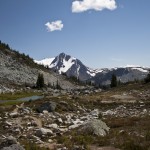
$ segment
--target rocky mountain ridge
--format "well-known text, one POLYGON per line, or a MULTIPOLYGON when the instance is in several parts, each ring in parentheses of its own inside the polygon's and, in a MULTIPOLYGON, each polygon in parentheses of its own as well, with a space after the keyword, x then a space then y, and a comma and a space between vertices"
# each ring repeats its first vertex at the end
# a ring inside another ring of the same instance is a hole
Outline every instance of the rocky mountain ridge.
POLYGON ((47 66, 56 72, 57 72, 60 74, 65 74, 69 77, 73 76, 82 81, 91 81, 96 84, 106 85, 110 84, 110 82, 112 74, 115 74, 117 77, 117 79, 124 83, 129 81, 140 80, 145 78, 148 73, 149 68, 137 66, 132 66, 113 68, 107 69, 109 68, 96 69, 92 69, 84 65, 80 60, 76 58, 71 56, 64 53, 62 53, 57 56, 53 58, 47 58, 40 61, 37 61, 35 60, 36 63, 41 64, 47 66))
POLYGON ((48 70, 44 67, 35 63, 34 63, 33 59, 28 56, 27 56, 24 54, 20 54, 19 52, 12 50, 4 44, 0 44, 0 93, 4 91, 12 91, 13 88, 17 86, 34 86, 37 80, 38 74, 41 73, 43 74, 45 82, 45 84, 57 84, 57 81, 63 89, 71 89, 76 87, 70 82, 65 79, 66 78, 52 71, 48 70))

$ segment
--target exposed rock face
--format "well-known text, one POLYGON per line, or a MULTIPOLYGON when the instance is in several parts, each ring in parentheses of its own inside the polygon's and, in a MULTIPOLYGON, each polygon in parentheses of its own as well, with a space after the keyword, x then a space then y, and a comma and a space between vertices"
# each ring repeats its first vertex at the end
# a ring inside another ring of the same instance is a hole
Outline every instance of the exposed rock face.
POLYGON ((38 67, 33 61, 31 66, 28 62, 24 62, 23 60, 18 53, 15 52, 10 50, 1 50, 0 48, 0 93, 3 92, 7 91, 11 92, 13 88, 13 85, 28 85, 32 86, 35 85, 39 73, 42 73, 44 77, 45 84, 57 85, 57 81, 63 89, 70 89, 75 88, 75 86, 60 75, 57 74, 53 72, 51 72, 45 69, 42 69, 42 67, 38 67))
POLYGON ((107 124, 103 122, 103 121, 95 119, 93 119, 89 121, 84 125, 83 126, 80 130, 82 132, 88 134, 93 134, 99 136, 105 136, 107 132, 108 132, 110 128, 106 125, 107 124))

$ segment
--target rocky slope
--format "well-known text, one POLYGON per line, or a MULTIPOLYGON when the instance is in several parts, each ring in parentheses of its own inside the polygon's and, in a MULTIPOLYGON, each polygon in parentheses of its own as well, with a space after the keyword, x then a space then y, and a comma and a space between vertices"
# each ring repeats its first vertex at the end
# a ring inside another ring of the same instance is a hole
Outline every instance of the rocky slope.
POLYGON ((17 86, 24 85, 31 86, 35 85, 39 73, 41 73, 44 75, 45 83, 46 84, 56 84, 57 82, 58 81, 60 85, 63 89, 70 89, 75 87, 73 84, 68 81, 63 77, 62 76, 48 70, 42 66, 35 64, 31 58, 30 57, 23 54, 19 54, 19 52, 14 51, 6 47, 4 43, 4 45, 0 44, 0 91, 7 91, 13 89, 13 87, 17 85, 17 86))
POLYGON ((140 80, 145 78, 148 73, 149 68, 139 67, 130 66, 126 67, 115 68, 107 69, 109 68, 101 69, 91 69, 83 64, 80 60, 64 53, 62 53, 60 54, 54 58, 47 58, 43 60, 39 61, 37 61, 35 60, 36 63, 45 65, 46 66, 59 73, 60 74, 65 74, 70 77, 71 76, 73 76, 77 78, 82 81, 91 81, 96 84, 99 85, 99 84, 103 85, 107 85, 110 84, 110 80, 112 76, 112 74, 115 74, 117 77, 117 79, 124 83, 129 81, 140 80))
POLYGON ((40 100, 27 102, 21 104, 5 107, 1 103, 0 108, 0 149, 4 150, 8 150, 12 148, 22 150, 27 149, 43 150, 47 149, 60 150, 132 150, 134 149, 149 150, 150 144, 150 134, 149 130, 150 116, 150 84, 130 84, 115 88, 107 91, 95 92, 88 94, 81 93, 76 94, 76 91, 68 92, 64 94, 60 94, 58 97, 54 97, 49 93, 47 96, 40 100), (78 96, 76 98, 72 95, 78 96))

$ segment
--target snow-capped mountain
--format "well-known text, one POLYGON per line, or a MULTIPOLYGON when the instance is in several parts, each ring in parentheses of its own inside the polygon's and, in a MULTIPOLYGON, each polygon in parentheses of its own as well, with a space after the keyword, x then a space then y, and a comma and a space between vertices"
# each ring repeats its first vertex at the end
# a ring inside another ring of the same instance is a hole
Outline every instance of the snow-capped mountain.
POLYGON ((79 60, 76 58, 69 55, 64 54, 66 53, 62 53, 60 54, 54 58, 47 58, 40 61, 35 60, 35 62, 39 64, 44 64, 42 65, 47 66, 60 74, 64 74, 64 72, 67 76, 71 77, 69 76, 74 76, 78 78, 79 80, 84 81, 90 79, 90 78, 95 76, 96 74, 97 73, 103 71, 101 70, 94 70, 87 67, 79 60))
POLYGON ((114 68, 102 70, 104 71, 100 73, 97 73, 93 78, 89 79, 97 84, 105 85, 110 84, 110 81, 113 73, 114 74, 117 76, 117 79, 124 83, 128 82, 129 81, 140 80, 144 79, 147 75, 149 71, 148 71, 149 69, 148 68, 136 67, 121 67, 117 68, 114 68))
POLYGON ((35 63, 45 65, 43 66, 48 66, 50 69, 50 65, 55 58, 56 57, 52 58, 46 58, 40 61, 34 60, 35 63))
POLYGON ((121 82, 133 81, 136 79, 141 79, 145 78, 148 73, 148 68, 146 68, 138 66, 131 66, 115 68, 107 69, 109 68, 101 69, 92 69, 84 65, 81 61, 76 58, 71 56, 64 53, 62 53, 57 56, 53 58, 47 58, 40 61, 35 60, 35 62, 39 64, 44 64, 42 65, 47 66, 60 74, 65 74, 69 77, 73 76, 78 78, 79 80, 84 81, 91 81, 96 83, 97 84, 104 84, 102 85, 110 84, 110 81, 112 74, 115 74, 117 77, 121 82))

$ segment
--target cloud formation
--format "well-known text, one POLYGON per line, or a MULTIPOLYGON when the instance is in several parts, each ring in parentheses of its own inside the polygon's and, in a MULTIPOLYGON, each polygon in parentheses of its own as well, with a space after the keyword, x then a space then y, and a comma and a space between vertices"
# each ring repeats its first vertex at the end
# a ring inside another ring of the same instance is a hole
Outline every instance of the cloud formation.
POLYGON ((106 9, 113 10, 117 8, 116 1, 114 0, 84 0, 80 1, 82 0, 78 1, 80 0, 75 0, 72 4, 72 12, 77 13, 83 12, 88 10, 92 10, 92 9, 96 11, 103 11, 101 10, 106 9))
POLYGON ((46 26, 48 31, 51 32, 58 30, 61 31, 64 26, 65 25, 63 25, 61 20, 57 20, 57 21, 52 22, 48 22, 44 25, 46 26))

